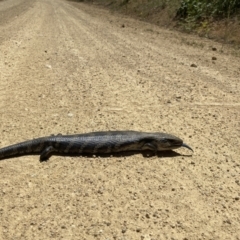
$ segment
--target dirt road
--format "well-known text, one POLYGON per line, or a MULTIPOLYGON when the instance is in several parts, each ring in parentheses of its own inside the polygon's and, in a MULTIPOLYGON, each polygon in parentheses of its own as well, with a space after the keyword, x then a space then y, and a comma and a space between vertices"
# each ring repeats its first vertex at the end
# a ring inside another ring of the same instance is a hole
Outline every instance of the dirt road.
POLYGON ((37 156, 26 156, 0 161, 0 239, 115 239, 119 240, 140 239, 240 239, 240 140, 240 59, 230 54, 228 49, 212 41, 161 29, 155 26, 110 13, 105 10, 83 4, 58 0, 0 0, 0 145, 2 147, 28 139, 60 133, 64 134, 79 133, 102 130, 120 130, 159 131, 171 133, 181 138, 195 150, 193 155, 186 149, 177 150, 181 155, 144 158, 141 154, 122 157, 96 158, 52 156, 48 162, 40 163, 37 156))

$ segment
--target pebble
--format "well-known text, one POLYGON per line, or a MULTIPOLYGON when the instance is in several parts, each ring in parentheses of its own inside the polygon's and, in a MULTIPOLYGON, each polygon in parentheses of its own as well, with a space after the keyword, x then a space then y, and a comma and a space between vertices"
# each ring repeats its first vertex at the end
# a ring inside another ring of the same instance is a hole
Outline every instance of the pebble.
POLYGON ((48 64, 45 65, 45 66, 50 69, 52 69, 52 66, 48 64))
POLYGON ((192 64, 189 66, 194 67, 196 68, 198 66, 196 64, 192 64))

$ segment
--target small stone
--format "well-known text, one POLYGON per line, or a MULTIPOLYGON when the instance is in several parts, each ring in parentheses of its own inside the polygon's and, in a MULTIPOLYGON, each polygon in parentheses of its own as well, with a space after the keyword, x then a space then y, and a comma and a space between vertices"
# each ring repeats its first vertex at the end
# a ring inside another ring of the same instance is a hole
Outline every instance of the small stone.
POLYGON ((125 28, 125 25, 123 24, 120 26, 123 28, 125 28))
POLYGON ((52 66, 50 64, 46 64, 45 66, 50 69, 52 69, 52 66))
POLYGON ((212 57, 212 60, 217 60, 217 58, 216 57, 212 57))
POLYGON ((153 239, 149 236, 151 235, 145 234, 147 235, 143 235, 142 234, 141 239, 145 240, 149 240, 153 239))
POLYGON ((231 221, 228 219, 224 221, 224 223, 231 224, 231 221))
POLYGON ((196 68, 198 66, 196 64, 192 64, 189 66, 194 67, 196 68))
POLYGON ((212 51, 217 51, 217 48, 213 47, 212 46, 212 51))

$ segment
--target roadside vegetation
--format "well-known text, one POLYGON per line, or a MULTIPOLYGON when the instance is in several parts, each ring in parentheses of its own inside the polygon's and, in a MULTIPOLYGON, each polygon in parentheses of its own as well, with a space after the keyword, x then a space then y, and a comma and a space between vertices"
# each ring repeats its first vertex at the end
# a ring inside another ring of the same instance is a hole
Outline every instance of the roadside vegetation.
POLYGON ((234 43, 235 42, 239 44, 240 42, 240 0, 214 0, 210 1, 206 0, 182 0, 181 4, 176 13, 176 18, 178 25, 182 27, 183 30, 190 31, 195 31, 207 37, 211 37, 215 32, 215 37, 219 37, 221 39, 225 41, 234 43))
POLYGON ((177 28, 183 31, 189 32, 193 32, 205 37, 217 39, 217 40, 240 45, 240 0, 165 0, 74 0, 90 3, 102 5, 112 10, 121 12, 158 25, 177 28))

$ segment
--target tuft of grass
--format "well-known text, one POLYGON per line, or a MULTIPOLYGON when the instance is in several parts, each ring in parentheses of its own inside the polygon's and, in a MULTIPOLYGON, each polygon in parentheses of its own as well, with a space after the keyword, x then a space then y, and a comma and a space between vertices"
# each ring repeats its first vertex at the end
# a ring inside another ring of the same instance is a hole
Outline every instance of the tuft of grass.
POLYGON ((195 41, 194 40, 190 40, 187 38, 181 38, 181 42, 186 45, 195 47, 202 48, 200 49, 204 48, 205 44, 204 46, 204 43, 195 41))

